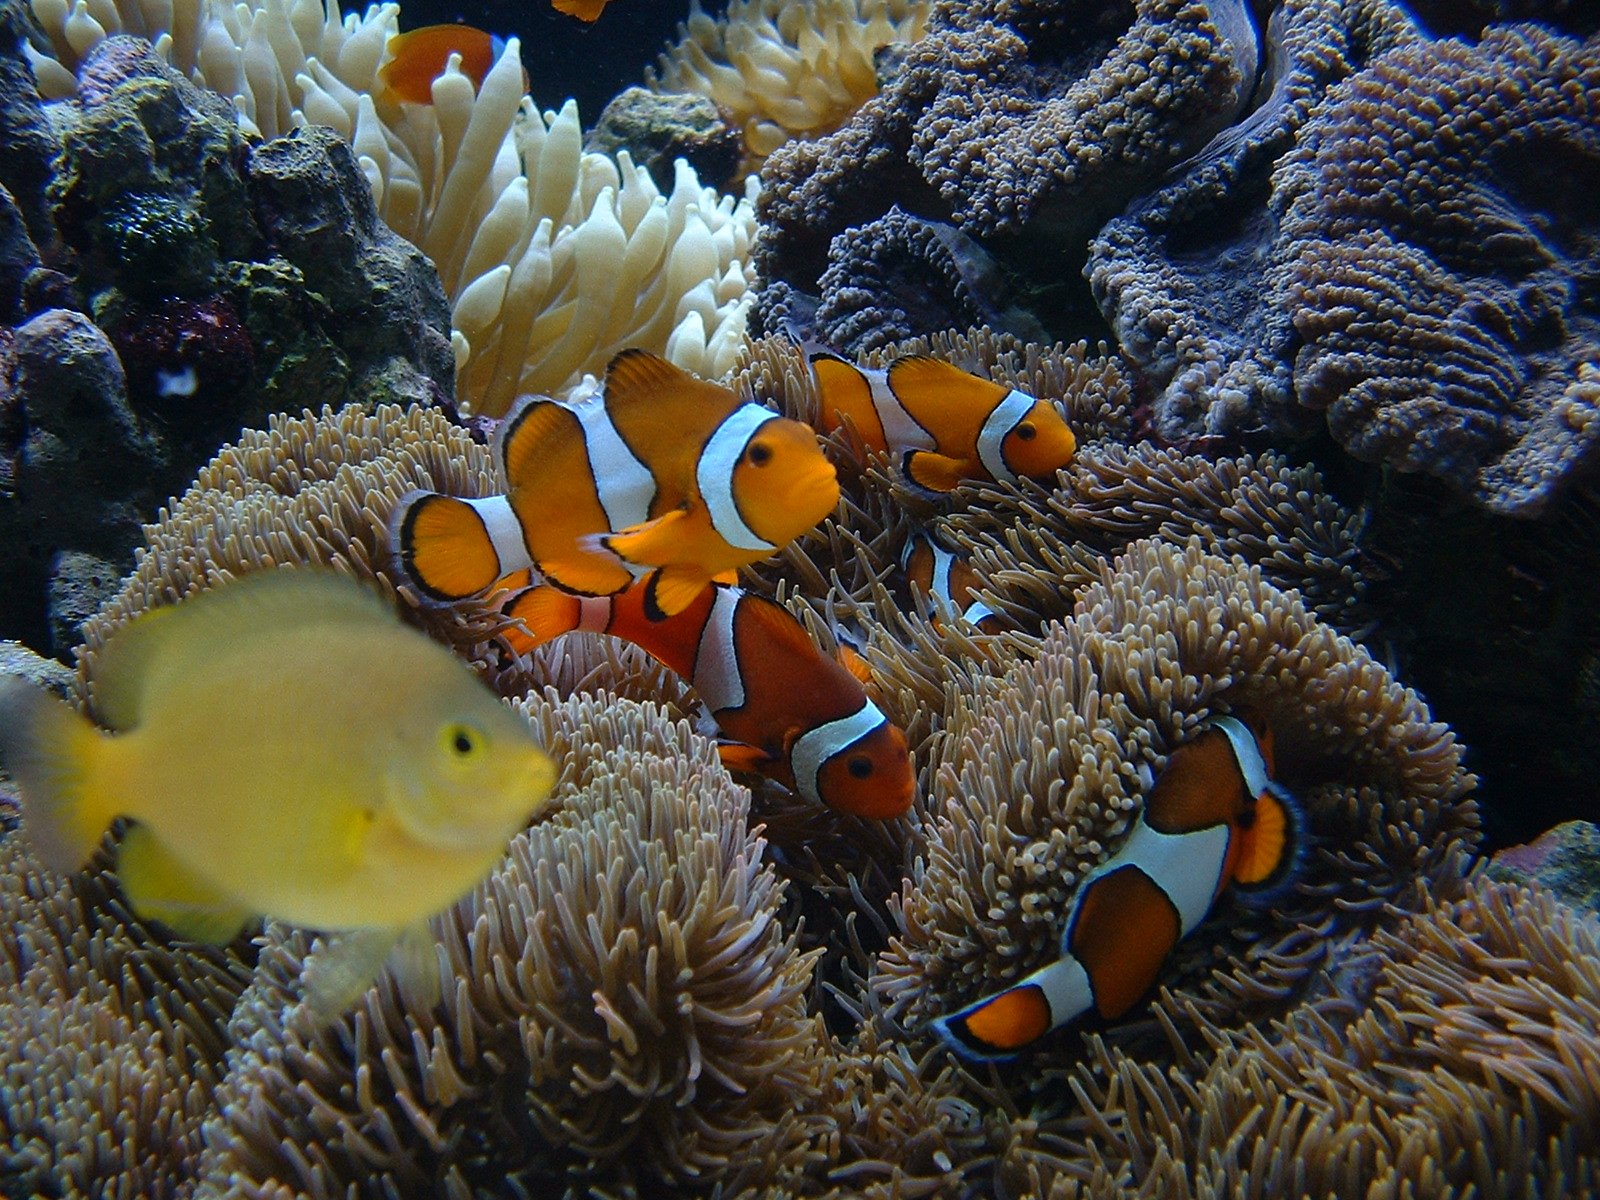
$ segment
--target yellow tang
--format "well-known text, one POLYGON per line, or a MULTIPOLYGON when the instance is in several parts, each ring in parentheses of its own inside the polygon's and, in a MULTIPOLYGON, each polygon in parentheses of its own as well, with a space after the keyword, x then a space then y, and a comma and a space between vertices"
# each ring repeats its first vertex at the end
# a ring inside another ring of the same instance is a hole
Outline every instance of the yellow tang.
POLYGON ((403 624, 378 596, 334 572, 301 569, 260 572, 141 616, 111 637, 93 679, 95 707, 112 732, 103 731, 54 697, 14 677, 0 678, 0 753, 21 787, 25 831, 46 863, 61 871, 79 868, 116 817, 133 820, 118 849, 118 875, 135 912, 164 922, 183 937, 227 941, 255 914, 341 934, 307 971, 307 998, 314 1014, 332 1017, 354 1000, 399 941, 402 982, 436 997, 439 977, 421 922, 468 892, 503 856, 508 839, 545 806, 555 770, 523 719, 498 700, 450 651, 403 624))

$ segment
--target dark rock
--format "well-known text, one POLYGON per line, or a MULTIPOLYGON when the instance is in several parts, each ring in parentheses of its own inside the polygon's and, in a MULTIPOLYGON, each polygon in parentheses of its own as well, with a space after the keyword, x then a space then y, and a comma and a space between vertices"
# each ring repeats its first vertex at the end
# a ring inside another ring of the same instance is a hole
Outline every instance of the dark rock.
POLYGON ((1530 843, 1507 848, 1495 855, 1488 870, 1492 878, 1515 883, 1535 883, 1547 888, 1572 907, 1591 914, 1600 914, 1600 827, 1585 821, 1571 821, 1551 829, 1530 843))
POLYGON ((728 123, 711 99, 691 94, 662 95, 641 87, 629 87, 609 102, 585 140, 585 150, 612 155, 626 149, 638 165, 647 169, 662 192, 670 192, 674 181, 674 162, 679 157, 686 159, 704 183, 724 189, 733 184, 743 149, 740 131, 728 123))

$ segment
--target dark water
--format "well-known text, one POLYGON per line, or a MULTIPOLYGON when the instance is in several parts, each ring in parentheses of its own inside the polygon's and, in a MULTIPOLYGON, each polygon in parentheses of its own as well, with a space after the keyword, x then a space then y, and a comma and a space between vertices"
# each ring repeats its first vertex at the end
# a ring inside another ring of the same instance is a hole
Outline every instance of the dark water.
MULTIPOLYGON (((458 4, 439 0, 406 0, 400 17, 402 30, 444 22, 464 22, 500 35, 520 37, 523 63, 531 82, 530 93, 542 109, 558 108, 567 97, 576 98, 585 127, 592 125, 608 101, 623 88, 642 82, 645 66, 652 65, 665 46, 676 39, 676 28, 690 13, 689 0, 613 0, 592 26, 555 11, 548 0, 520 0, 458 4)), ((709 0, 701 6, 713 15, 724 7, 716 0, 709 0)))

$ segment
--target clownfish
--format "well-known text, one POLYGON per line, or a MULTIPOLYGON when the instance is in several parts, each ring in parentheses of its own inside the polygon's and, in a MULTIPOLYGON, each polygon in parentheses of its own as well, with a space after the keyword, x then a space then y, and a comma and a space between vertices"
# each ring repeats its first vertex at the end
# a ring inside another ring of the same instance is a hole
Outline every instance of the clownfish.
POLYGON ((1152 988, 1172 947, 1204 920, 1217 896, 1229 886, 1260 894, 1280 887, 1292 873, 1299 843, 1300 819, 1294 800, 1272 777, 1271 730, 1255 731, 1233 716, 1210 719, 1196 736, 1175 749, 1119 852, 1091 872, 1074 895, 1063 935, 1061 957, 1007 989, 933 1022, 934 1030, 958 1053, 973 1060, 1011 1057, 1048 1032, 1091 1010, 1107 1020, 1123 1016, 1152 988))
POLYGON ((579 598, 544 585, 513 592, 501 605, 501 612, 524 623, 529 634, 512 633, 507 640, 519 654, 574 629, 607 634, 632 642, 691 683, 727 740, 718 750, 729 769, 764 774, 811 800, 860 817, 885 819, 901 815, 910 807, 916 782, 906 738, 867 697, 858 678, 819 649, 788 610, 766 599, 723 584, 706 587, 681 613, 667 619, 651 619, 643 582, 611 597, 579 598))
POLYGON ((507 493, 474 500, 418 491, 403 498, 390 521, 393 547, 406 576, 426 597, 452 603, 480 593, 502 578, 531 567, 564 592, 593 596, 615 595, 643 575, 646 612, 655 620, 682 612, 711 581, 732 582, 736 568, 767 557, 823 519, 839 502, 839 483, 812 430, 641 350, 626 350, 611 360, 601 391, 571 405, 542 397, 524 397, 498 428, 493 449, 507 493))
POLYGON ((941 360, 923 356, 901 357, 882 370, 861 367, 822 351, 809 357, 818 388, 822 433, 833 432, 848 417, 869 449, 895 455, 903 476, 927 492, 948 493, 964 481, 1016 482, 1020 477, 1048 478, 1072 459, 1077 445, 1073 434, 1054 406, 1027 394, 971 374, 941 360))
POLYGON ((558 12, 575 17, 585 22, 592 23, 597 20, 610 0, 552 0, 553 6, 558 12))
MULTIPOLYGON (((451 54, 460 55, 462 72, 480 89, 490 69, 504 52, 506 45, 504 39, 477 28, 461 24, 436 24, 393 35, 387 42, 388 59, 378 71, 384 94, 395 100, 427 105, 433 103, 432 82, 444 73, 451 54)), ((525 90, 528 79, 524 70, 525 90)))
MULTIPOLYGON (((998 632, 1004 625, 1000 616, 975 596, 980 584, 977 575, 964 557, 944 548, 925 532, 919 531, 912 536, 902 552, 900 566, 908 581, 917 585, 925 597, 954 609, 962 619, 986 633, 998 632)), ((930 602, 927 612, 931 615, 938 609, 930 602)))

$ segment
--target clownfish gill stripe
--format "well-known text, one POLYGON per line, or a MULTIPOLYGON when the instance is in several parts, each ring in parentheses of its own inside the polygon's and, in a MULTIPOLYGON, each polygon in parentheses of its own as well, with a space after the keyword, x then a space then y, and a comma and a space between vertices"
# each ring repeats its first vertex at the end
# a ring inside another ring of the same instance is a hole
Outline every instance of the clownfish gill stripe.
POLYGON ((691 682, 709 711, 713 713, 742 707, 746 701, 743 674, 738 660, 734 629, 741 593, 732 588, 717 588, 713 605, 699 639, 691 682))
POLYGON ((836 755, 846 750, 886 722, 886 717, 869 699, 854 714, 827 722, 808 731, 796 740, 791 752, 791 764, 797 790, 812 802, 823 803, 818 787, 818 775, 823 765, 836 755))
POLYGON ((1233 750, 1243 778, 1247 795, 1252 799, 1258 798, 1266 791, 1270 781, 1268 770, 1255 735, 1237 718, 1230 716, 1215 716, 1204 724, 1218 729, 1225 734, 1233 750))
MULTIPOLYGON (((1150 878, 1168 898, 1179 915, 1182 935, 1186 935, 1204 920, 1220 888, 1231 832, 1226 823, 1182 834, 1162 834, 1145 823, 1141 814, 1120 850, 1085 879, 1085 891, 1097 880, 1123 868, 1134 867, 1150 878)), ((1063 940, 1063 951, 1068 950, 1075 922, 1069 921, 1063 940)))
POLYGON ((1006 462, 1002 450, 1002 441, 1033 407, 1036 399, 1013 388, 996 406, 984 421, 976 442, 978 456, 985 468, 996 481, 1015 483, 1018 478, 1006 462))
POLYGON ((738 549, 754 552, 773 552, 777 547, 759 536, 749 527, 739 509, 732 489, 734 469, 743 455, 750 440, 763 424, 778 415, 756 404, 744 404, 728 416, 714 431, 700 455, 696 471, 696 481, 702 499, 706 503, 714 530, 730 545, 738 549))
POLYGON ((484 526, 498 561, 498 575, 502 577, 533 565, 524 541, 521 523, 504 495, 482 498, 468 498, 465 502, 471 506, 484 526))
POLYGON ((648 520, 657 488, 655 477, 625 443, 612 422, 609 414, 597 395, 571 407, 582 429, 597 496, 611 530, 623 530, 648 520))

